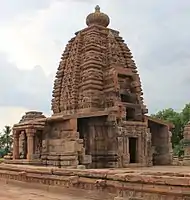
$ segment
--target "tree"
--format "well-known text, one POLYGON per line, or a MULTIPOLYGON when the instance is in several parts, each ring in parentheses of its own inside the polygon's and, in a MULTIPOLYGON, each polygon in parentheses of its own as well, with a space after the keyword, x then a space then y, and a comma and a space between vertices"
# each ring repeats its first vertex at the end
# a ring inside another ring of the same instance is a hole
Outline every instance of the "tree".
POLYGON ((190 120, 190 103, 188 104, 186 104, 184 108, 183 108, 181 112, 177 112, 175 111, 171 108, 165 109, 151 116, 153 116, 153 117, 168 121, 168 122, 172 122, 175 126, 175 127, 172 131, 172 144, 174 149, 174 153, 175 151, 178 152, 180 154, 181 152, 182 144, 181 142, 183 138, 183 131, 185 126, 190 120))
POLYGON ((6 154, 10 152, 11 150, 13 139, 12 140, 11 127, 9 126, 5 126, 3 130, 3 133, 1 133, 0 138, 0 147, 1 151, 4 151, 5 153, 6 154))
POLYGON ((179 113, 175 111, 171 108, 167 108, 169 109, 165 109, 151 116, 153 116, 153 117, 173 123, 175 127, 172 131, 172 143, 173 147, 178 144, 179 144, 179 143, 183 137, 183 124, 182 120, 181 113, 179 113))
POLYGON ((181 113, 181 119, 184 127, 190 120, 190 103, 188 104, 186 104, 181 113))

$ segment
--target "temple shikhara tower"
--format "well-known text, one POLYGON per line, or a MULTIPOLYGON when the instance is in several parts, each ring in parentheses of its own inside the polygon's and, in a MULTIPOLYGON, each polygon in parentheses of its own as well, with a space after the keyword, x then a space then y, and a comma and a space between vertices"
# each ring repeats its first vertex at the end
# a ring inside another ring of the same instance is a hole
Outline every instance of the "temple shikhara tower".
POLYGON ((96 5, 95 12, 88 15, 86 19, 87 27, 77 32, 73 38, 69 41, 62 55, 60 63, 57 71, 53 89, 52 108, 53 113, 51 117, 46 118, 41 112, 34 111, 28 112, 23 117, 19 123, 14 125, 13 129, 14 135, 13 159, 6 162, 15 163, 24 163, 40 165, 76 168, 78 167, 89 168, 121 168, 129 166, 140 166, 167 165, 171 163, 172 159, 170 124, 152 118, 146 115, 148 111, 143 101, 143 95, 140 78, 139 74, 131 53, 127 45, 117 30, 109 29, 110 18, 105 14, 100 11, 100 7, 96 5))

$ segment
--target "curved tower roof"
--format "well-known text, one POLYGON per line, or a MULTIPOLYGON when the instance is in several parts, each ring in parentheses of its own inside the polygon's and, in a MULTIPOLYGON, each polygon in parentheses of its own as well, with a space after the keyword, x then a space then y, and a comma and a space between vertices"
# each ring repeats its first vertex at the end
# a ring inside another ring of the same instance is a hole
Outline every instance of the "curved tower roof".
POLYGON ((119 32, 106 27, 109 25, 110 20, 108 16, 100 11, 100 7, 96 5, 95 12, 88 15, 86 19, 87 28, 77 32, 75 37, 70 40, 66 46, 65 50, 62 55, 60 63, 57 72, 54 84, 52 103, 52 109, 54 114, 67 114, 82 113, 86 112, 107 110, 122 105, 132 107, 137 107, 138 113, 143 114, 148 112, 143 104, 142 92, 140 79, 130 51, 127 45, 125 44, 123 39, 119 36, 119 32))

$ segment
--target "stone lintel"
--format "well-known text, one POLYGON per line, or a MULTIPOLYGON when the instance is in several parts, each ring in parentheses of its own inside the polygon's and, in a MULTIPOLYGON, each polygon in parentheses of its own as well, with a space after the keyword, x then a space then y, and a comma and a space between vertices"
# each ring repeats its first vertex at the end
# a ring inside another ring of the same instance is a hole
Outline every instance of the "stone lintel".
POLYGON ((134 121, 124 121, 123 120, 122 125, 126 126, 124 125, 131 125, 134 126, 132 125, 137 126, 142 126, 146 127, 147 125, 147 123, 146 122, 134 121))
POLYGON ((57 114, 52 115, 52 117, 47 118, 47 121, 61 121, 70 119, 75 118, 79 118, 94 117, 105 116, 109 115, 109 114, 112 110, 115 111, 116 111, 116 108, 112 108, 102 111, 98 111, 86 113, 79 113, 71 115, 57 114))
POLYGON ((122 102, 122 104, 120 105, 122 105, 129 108, 141 108, 141 105, 132 103, 128 103, 122 102))
POLYGON ((14 125, 13 130, 20 132, 18 131, 22 131, 28 129, 32 129, 43 130, 45 126, 43 125, 17 125, 19 126, 15 126, 14 125))

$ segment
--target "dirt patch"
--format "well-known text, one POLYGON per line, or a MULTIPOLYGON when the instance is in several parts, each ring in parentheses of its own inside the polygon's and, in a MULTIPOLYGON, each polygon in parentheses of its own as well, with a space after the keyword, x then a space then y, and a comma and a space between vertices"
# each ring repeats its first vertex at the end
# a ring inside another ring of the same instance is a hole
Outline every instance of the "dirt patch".
POLYGON ((44 190, 38 189, 26 188, 19 186, 11 184, 6 184, 5 182, 1 181, 0 182, 0 200, 40 200, 64 200, 92 200, 92 198, 88 198, 82 197, 72 194, 65 194, 49 192, 44 190))

